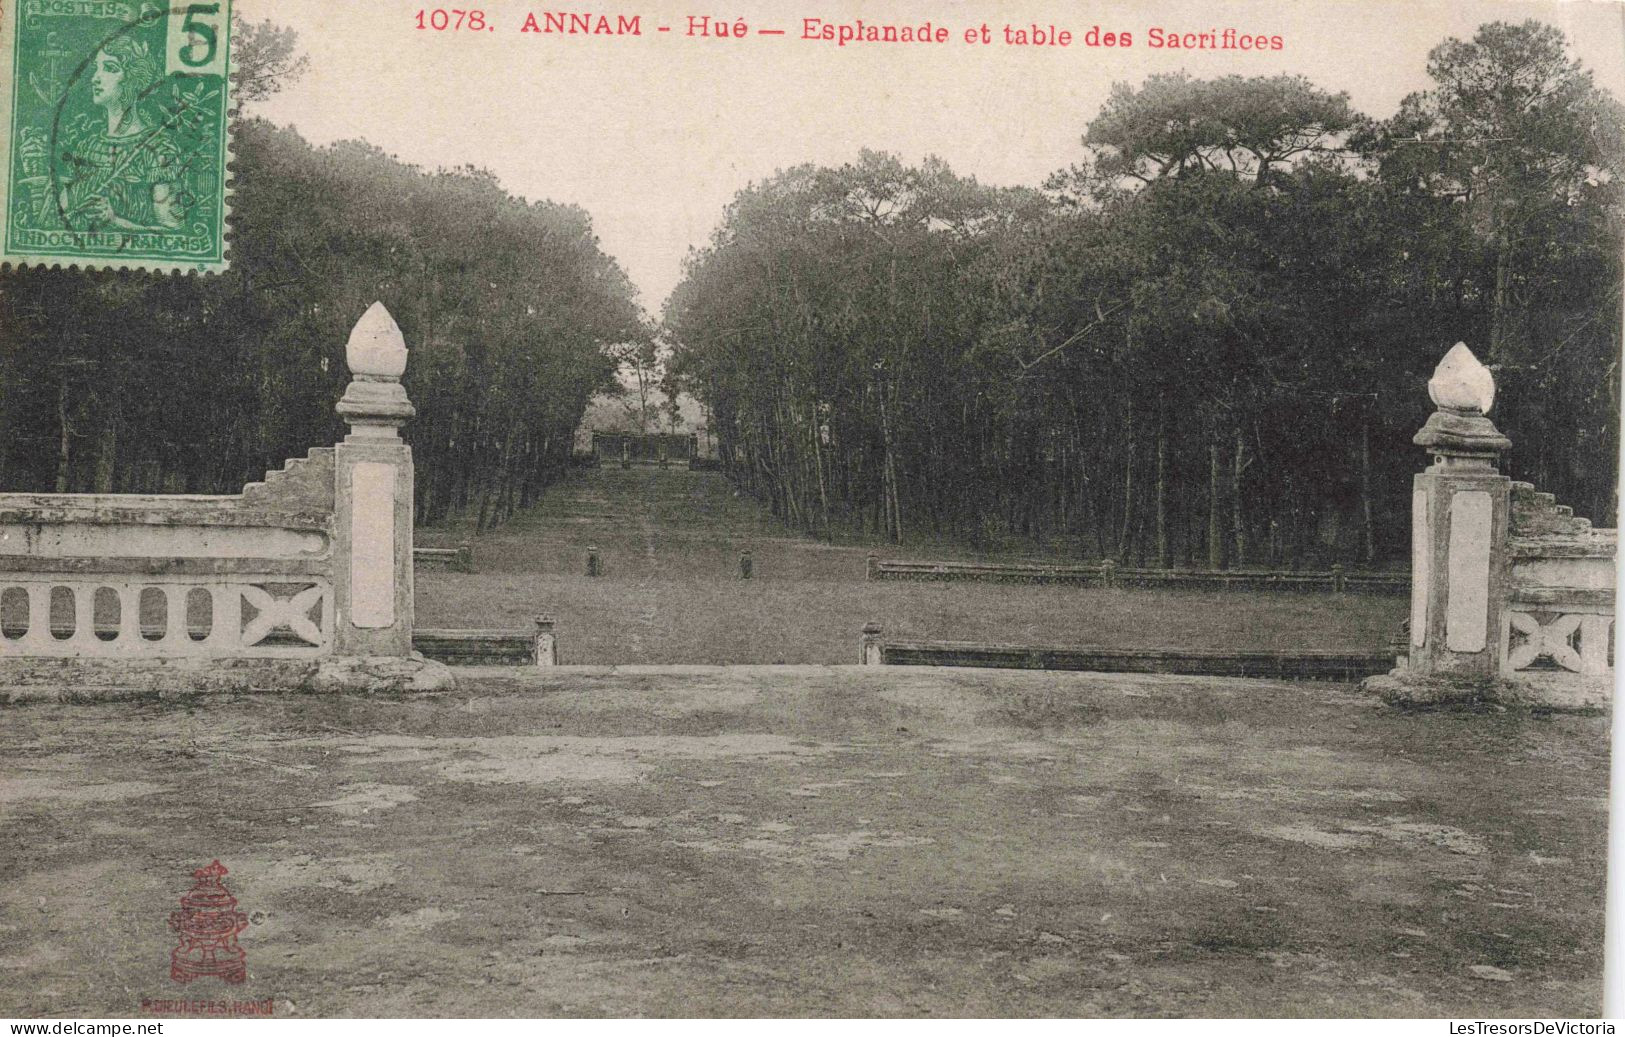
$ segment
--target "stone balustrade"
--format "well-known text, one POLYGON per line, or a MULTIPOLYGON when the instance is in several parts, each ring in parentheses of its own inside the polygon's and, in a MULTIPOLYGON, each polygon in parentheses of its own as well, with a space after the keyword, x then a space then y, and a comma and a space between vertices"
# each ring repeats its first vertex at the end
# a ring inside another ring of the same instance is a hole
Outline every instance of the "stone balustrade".
POLYGON ((0 658, 121 658, 318 657, 332 645, 334 632, 332 496, 332 450, 327 448, 272 475, 269 484, 235 496, 0 495, 0 658))
POLYGON ((1511 484, 1510 537, 1508 556, 1508 600, 1502 635, 1502 676, 1525 679, 1561 679, 1566 673, 1602 680, 1611 679, 1616 570, 1617 531, 1592 529, 1591 524, 1528 483, 1511 484))
POLYGON ((357 324, 346 353, 354 380, 338 407, 352 431, 335 447, 318 448, 232 496, 0 494, 0 694, 14 698, 110 689, 157 691, 263 689, 348 690, 433 690, 450 685, 450 672, 412 652, 412 460, 396 430, 413 412, 399 381, 407 355, 399 330, 378 303, 357 324))
POLYGON ((1428 385, 1437 410, 1413 440, 1431 454, 1434 463, 1415 477, 1412 500, 1413 543, 1411 608, 1408 651, 1399 668, 1366 684, 1391 702, 1428 703, 1483 700, 1563 707, 1599 707, 1612 703, 1617 531, 1598 529, 1528 483, 1516 483, 1498 471, 1499 455, 1511 445, 1486 416, 1494 401, 1494 378, 1462 343, 1450 350, 1428 385))

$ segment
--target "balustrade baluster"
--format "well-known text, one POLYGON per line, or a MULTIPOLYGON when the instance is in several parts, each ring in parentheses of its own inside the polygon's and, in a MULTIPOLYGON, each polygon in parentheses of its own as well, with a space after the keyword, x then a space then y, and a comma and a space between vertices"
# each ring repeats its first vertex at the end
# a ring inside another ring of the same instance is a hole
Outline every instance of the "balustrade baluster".
POLYGON ((212 618, 210 634, 204 643, 211 648, 234 651, 241 646, 242 615, 241 596, 238 588, 227 585, 213 585, 208 588, 211 598, 212 618))
POLYGON ((94 585, 66 585, 74 601, 74 628, 72 636, 67 641, 81 649, 90 648, 89 654, 98 654, 101 643, 95 634, 94 609, 96 592, 98 588, 94 585))
POLYGON ((25 647, 37 649, 48 649, 55 643, 50 630, 50 615, 51 585, 42 583, 25 584, 29 602, 29 625, 22 642, 25 647))
POLYGON ((142 588, 134 581, 116 588, 119 602, 119 614, 118 633, 113 645, 119 650, 127 652, 140 651, 142 647, 140 598, 142 588))
POLYGON ((166 601, 166 627, 162 643, 170 650, 179 649, 183 651, 193 646, 189 634, 188 611, 188 587, 184 585, 169 585, 162 588, 166 601))

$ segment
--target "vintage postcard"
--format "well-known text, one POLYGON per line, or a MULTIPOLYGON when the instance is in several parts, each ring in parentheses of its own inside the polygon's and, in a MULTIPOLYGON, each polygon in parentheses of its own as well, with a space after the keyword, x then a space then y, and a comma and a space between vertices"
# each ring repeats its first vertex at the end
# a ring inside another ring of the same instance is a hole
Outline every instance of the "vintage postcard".
POLYGON ((1451 1018, 1455 1033, 1612 1034, 1607 878, 1615 653, 1625 192, 1625 5, 1547 0, 838 0, 557 7, 507 0, 453 7, 416 0, 0 0, 0 949, 0 1016, 59 1023, 108 1017, 191 1028, 244 1018, 1451 1018), (1496 1032, 1461 1020, 1547 1019, 1549 1028, 1496 1032))
POLYGON ((0 7, 0 123, 6 127, 4 177, 0 181, 0 263, 215 273, 227 267, 230 84, 230 0, 169 6, 143 0, 9 0, 0 7))

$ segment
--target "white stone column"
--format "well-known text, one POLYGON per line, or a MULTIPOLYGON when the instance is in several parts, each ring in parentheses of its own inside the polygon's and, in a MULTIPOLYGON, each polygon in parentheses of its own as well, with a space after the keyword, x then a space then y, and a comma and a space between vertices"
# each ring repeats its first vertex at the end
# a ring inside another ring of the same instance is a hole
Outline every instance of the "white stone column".
POLYGON ((409 657, 413 625, 413 466, 411 452, 398 434, 399 427, 415 413, 400 381, 409 355, 401 332, 383 304, 375 302, 356 325, 347 343, 346 358, 353 379, 335 409, 350 425, 349 435, 335 447, 334 583, 336 655, 360 657, 409 657))
POLYGON ((1434 463, 1414 477, 1412 500, 1412 585, 1409 668, 1412 677, 1492 681, 1499 671, 1506 590, 1511 480, 1496 469, 1500 454, 1511 445, 1486 416, 1494 400, 1494 378, 1465 345, 1458 342, 1442 360, 1427 387, 1438 409, 1412 441, 1430 451, 1434 463))

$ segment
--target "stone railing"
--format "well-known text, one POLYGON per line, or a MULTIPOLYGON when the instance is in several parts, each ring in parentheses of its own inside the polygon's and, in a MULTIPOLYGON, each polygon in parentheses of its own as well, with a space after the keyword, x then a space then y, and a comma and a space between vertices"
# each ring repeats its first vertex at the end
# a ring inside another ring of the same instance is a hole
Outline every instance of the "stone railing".
POLYGON ((412 460, 396 429, 414 413, 399 382, 407 355, 399 330, 381 305, 375 304, 355 327, 346 352, 353 380, 338 408, 351 433, 335 447, 319 448, 231 496, 0 494, 0 689, 12 698, 119 691, 269 689, 433 690, 449 685, 450 673, 412 653, 412 460))
POLYGON ((1593 530, 1588 520, 1576 517, 1549 494, 1536 492, 1532 484, 1512 482, 1507 590, 1508 598, 1501 641, 1501 675, 1527 679, 1574 674, 1604 680, 1611 675, 1615 593, 1616 530, 1593 530))
POLYGON ((1366 684, 1392 702, 1425 703, 1483 700, 1554 706, 1596 707, 1611 704, 1613 691, 1612 630, 1614 624, 1616 531, 1597 530, 1530 484, 1513 482, 1497 470, 1500 454, 1511 445, 1487 417, 1494 400, 1494 378, 1461 343, 1443 359, 1427 387, 1438 409, 1413 440, 1432 454, 1433 464, 1415 477, 1412 498, 1413 559, 1408 651, 1399 668, 1366 684))
POLYGON ((277 476, 326 468, 326 506, 243 495, 224 497, 151 497, 55 495, 0 495, 0 658, 216 658, 221 657, 316 658, 331 648, 334 638, 332 492, 333 450, 295 462, 277 476))

